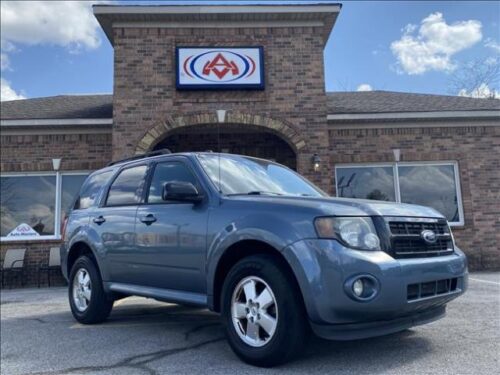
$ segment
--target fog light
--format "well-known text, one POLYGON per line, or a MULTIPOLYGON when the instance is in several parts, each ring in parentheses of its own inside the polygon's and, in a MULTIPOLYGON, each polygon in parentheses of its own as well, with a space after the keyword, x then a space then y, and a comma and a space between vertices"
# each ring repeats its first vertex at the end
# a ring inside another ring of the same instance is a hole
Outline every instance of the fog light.
POLYGON ((353 284, 353 288, 352 286, 353 291, 356 296, 360 297, 363 295, 364 287, 362 279, 357 279, 353 284))
POLYGON ((347 296, 352 299, 358 302, 368 302, 372 300, 377 296, 380 289, 380 284, 378 280, 373 275, 367 274, 357 274, 347 279, 344 284, 344 290, 347 296))

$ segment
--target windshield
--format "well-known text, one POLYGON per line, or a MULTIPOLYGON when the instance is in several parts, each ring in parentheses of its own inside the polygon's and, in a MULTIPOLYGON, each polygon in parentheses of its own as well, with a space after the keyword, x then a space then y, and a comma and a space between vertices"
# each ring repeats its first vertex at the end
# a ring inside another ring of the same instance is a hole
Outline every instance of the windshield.
POLYGON ((309 182, 291 170, 273 162, 247 157, 233 155, 203 154, 199 154, 198 158, 206 172, 217 188, 220 188, 221 192, 226 195, 252 194, 273 195, 316 196, 325 196, 325 194, 309 182))

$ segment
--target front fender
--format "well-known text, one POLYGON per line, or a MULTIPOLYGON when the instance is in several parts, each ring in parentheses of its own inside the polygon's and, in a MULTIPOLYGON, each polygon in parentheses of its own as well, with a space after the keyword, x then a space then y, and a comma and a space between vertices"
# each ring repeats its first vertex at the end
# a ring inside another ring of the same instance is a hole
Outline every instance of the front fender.
POLYGON ((207 293, 210 307, 213 298, 215 285, 215 277, 220 260, 232 245, 245 240, 259 241, 268 245, 281 252, 285 247, 303 237, 309 229, 306 224, 312 227, 312 224, 303 220, 290 220, 279 213, 258 211, 247 215, 241 216, 241 210, 230 211, 226 210, 213 210, 209 219, 207 254, 206 266, 207 284, 207 293), (237 217, 237 219, 229 222, 227 219, 237 217))

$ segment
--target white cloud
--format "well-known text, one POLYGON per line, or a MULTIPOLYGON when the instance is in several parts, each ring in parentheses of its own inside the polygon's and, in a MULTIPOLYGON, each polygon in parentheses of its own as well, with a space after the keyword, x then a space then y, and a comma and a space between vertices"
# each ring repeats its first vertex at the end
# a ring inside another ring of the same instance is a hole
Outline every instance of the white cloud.
POLYGON ((491 38, 487 38, 485 41, 484 45, 489 48, 498 53, 500 53, 500 43, 491 38))
POLYGON ((10 63, 9 56, 5 53, 1 52, 3 53, 0 53, 0 70, 2 71, 11 69, 10 68, 10 63))
POLYGON ((364 83, 365 84, 361 84, 358 86, 356 91, 372 91, 373 89, 371 85, 364 83))
POLYGON ((98 34, 99 26, 92 12, 92 2, 82 1, 1 1, 1 37, 8 42, 30 45, 45 44, 50 44, 77 49, 84 47, 91 48, 97 48, 100 44, 100 39, 98 34))
POLYGON ((481 29, 482 25, 480 21, 474 20, 462 21, 451 24, 447 24, 441 13, 437 12, 431 14, 422 20, 417 33, 417 26, 410 24, 404 27, 402 38, 391 43, 391 49, 397 60, 397 71, 400 73, 406 73, 411 75, 422 74, 429 70, 442 71, 451 71, 456 67, 452 60, 452 56, 457 53, 472 46, 482 39, 481 29))
POLYGON ((458 92, 458 96, 470 97, 475 98, 500 98, 500 91, 495 90, 494 88, 491 88, 485 83, 480 84, 480 85, 469 92, 465 89, 463 89, 458 92))
POLYGON ((11 100, 26 99, 23 95, 18 93, 10 86, 10 82, 6 81, 3 77, 0 80, 0 101, 7 101, 11 100))

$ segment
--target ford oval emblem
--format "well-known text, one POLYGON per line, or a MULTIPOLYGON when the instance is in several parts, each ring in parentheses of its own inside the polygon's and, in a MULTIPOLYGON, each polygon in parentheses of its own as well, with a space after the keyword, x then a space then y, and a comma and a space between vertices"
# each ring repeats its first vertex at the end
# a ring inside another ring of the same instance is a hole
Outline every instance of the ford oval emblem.
POLYGON ((435 232, 431 230, 424 230, 421 232, 421 236, 424 241, 429 244, 433 244, 436 243, 437 239, 437 236, 435 232))

